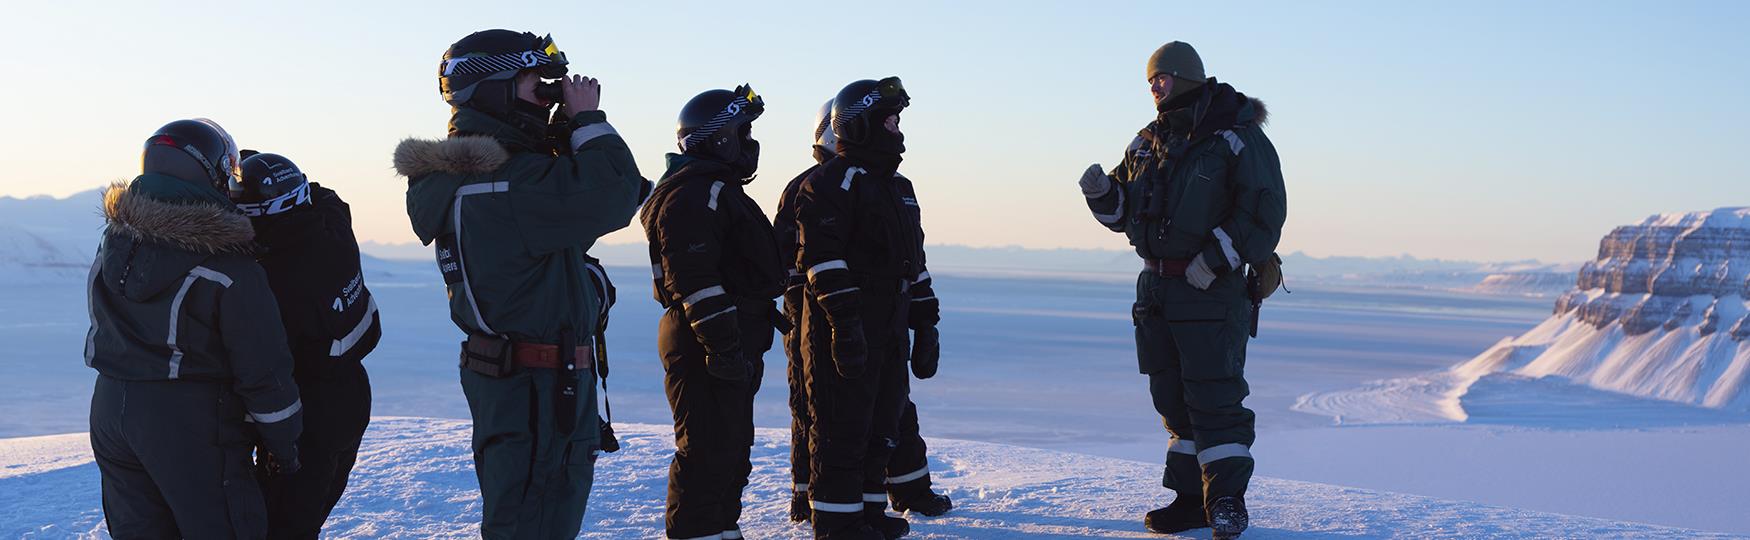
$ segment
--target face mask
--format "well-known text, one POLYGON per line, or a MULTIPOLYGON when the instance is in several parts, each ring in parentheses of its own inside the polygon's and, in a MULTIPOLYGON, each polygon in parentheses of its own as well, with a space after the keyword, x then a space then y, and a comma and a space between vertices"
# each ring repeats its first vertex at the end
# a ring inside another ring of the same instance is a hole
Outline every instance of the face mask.
POLYGON ((740 143, 741 151, 734 163, 731 164, 731 168, 745 179, 744 183, 751 182, 757 170, 760 151, 760 142, 751 138, 745 138, 740 143))

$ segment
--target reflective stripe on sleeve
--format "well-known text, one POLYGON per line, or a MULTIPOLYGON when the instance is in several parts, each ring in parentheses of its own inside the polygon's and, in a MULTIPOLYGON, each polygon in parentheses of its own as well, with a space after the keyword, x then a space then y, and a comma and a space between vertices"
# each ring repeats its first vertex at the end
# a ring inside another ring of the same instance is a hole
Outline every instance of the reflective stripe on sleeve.
POLYGON ((346 353, 362 339, 377 318, 378 308, 373 295, 369 300, 366 312, 359 324, 344 337, 334 341, 329 352, 329 356, 338 357, 346 353))
POLYGON ((589 141, 595 138, 607 135, 617 135, 617 131, 610 125, 606 121, 588 125, 575 129, 571 134, 570 139, 571 147, 574 151, 589 141))
POLYGON ((807 270, 806 275, 811 282, 820 272, 837 269, 848 270, 848 264, 843 259, 837 259, 823 262, 815 265, 807 270))
POLYGON ((823 299, 842 294, 859 291, 861 287, 850 287, 821 295, 817 298, 823 299))
POLYGON ((682 299, 683 309, 690 309, 692 305, 700 301, 714 297, 726 294, 725 289, 721 286, 712 286, 697 291, 689 295, 682 299))
POLYGON ((736 306, 730 306, 722 310, 721 310, 692 323, 694 326, 705 323, 710 320, 728 313, 736 312, 737 310, 736 306))
POLYGON ((863 501, 866 503, 887 503, 887 497, 885 493, 863 493, 863 501))
POLYGON ((1228 263, 1230 269, 1239 269, 1241 262, 1240 257, 1233 245, 1232 239, 1224 229, 1217 227, 1212 231, 1216 238, 1228 263))
POLYGON ((287 419, 301 410, 301 398, 287 407, 278 411, 267 413, 249 413, 246 419, 252 422, 264 424, 276 423, 287 419))

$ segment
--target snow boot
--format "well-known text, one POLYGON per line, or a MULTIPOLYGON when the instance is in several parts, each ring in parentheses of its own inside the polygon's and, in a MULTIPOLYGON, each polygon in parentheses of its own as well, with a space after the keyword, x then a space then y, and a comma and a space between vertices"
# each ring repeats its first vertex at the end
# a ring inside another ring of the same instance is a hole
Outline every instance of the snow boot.
POLYGON ((789 511, 789 519, 793 522, 801 523, 806 522, 810 522, 812 518, 812 510, 807 492, 795 492, 791 501, 789 511))
POLYGON ((902 537, 909 533, 909 522, 903 518, 886 515, 886 503, 865 503, 864 520, 869 526, 880 533, 885 539, 890 540, 902 537))
POLYGON ((885 536, 872 528, 866 523, 859 523, 855 525, 826 533, 816 532, 814 538, 818 540, 887 540, 885 536))
POLYGON ((913 512, 932 517, 940 516, 952 509, 951 499, 947 496, 926 489, 914 494, 889 493, 893 509, 897 512, 913 512))
POLYGON ((1210 527, 1200 494, 1189 495, 1181 493, 1168 506, 1148 512, 1145 517, 1145 527, 1152 532, 1164 534, 1178 533, 1195 529, 1210 527))
POLYGON ((1229 540, 1237 538, 1249 526, 1249 517, 1242 498, 1237 496, 1229 496, 1216 499, 1209 507, 1209 524, 1214 529, 1212 537, 1215 540, 1229 540))

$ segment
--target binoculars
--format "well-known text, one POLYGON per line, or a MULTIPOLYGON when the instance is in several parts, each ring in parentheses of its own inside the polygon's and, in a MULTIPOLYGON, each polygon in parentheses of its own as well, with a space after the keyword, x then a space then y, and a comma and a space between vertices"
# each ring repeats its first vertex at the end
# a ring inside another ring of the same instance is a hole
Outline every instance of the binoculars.
POLYGON ((562 81, 541 82, 535 87, 534 94, 539 98, 556 103, 564 103, 562 81))

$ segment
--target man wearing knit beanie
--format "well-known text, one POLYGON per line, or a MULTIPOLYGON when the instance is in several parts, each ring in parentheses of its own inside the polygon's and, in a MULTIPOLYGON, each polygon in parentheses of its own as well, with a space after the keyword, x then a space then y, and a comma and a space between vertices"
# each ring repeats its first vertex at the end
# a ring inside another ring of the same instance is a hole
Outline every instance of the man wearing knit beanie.
POLYGON ((1147 513, 1143 522, 1150 531, 1169 534, 1210 526, 1215 540, 1237 538, 1249 522, 1243 499, 1253 469, 1254 413, 1241 403, 1249 392, 1244 373, 1247 338, 1256 334, 1257 309, 1278 281, 1280 259, 1274 254, 1286 217, 1286 198, 1278 155, 1261 128, 1267 115, 1263 104, 1205 75, 1202 59, 1189 43, 1173 41, 1155 50, 1145 67, 1157 115, 1130 143, 1121 162, 1108 174, 1096 163, 1081 176, 1080 187, 1097 222, 1127 236, 1143 261, 1133 312, 1140 372, 1147 375, 1154 404, 1171 436, 1161 484, 1177 493, 1170 505, 1147 513))
POLYGON ((1174 41, 1159 47, 1150 57, 1147 64, 1146 78, 1150 83, 1157 104, 1184 94, 1203 85, 1206 79, 1202 61, 1197 52, 1189 43, 1174 41), (1160 80, 1162 76, 1170 77, 1170 80, 1160 80))

